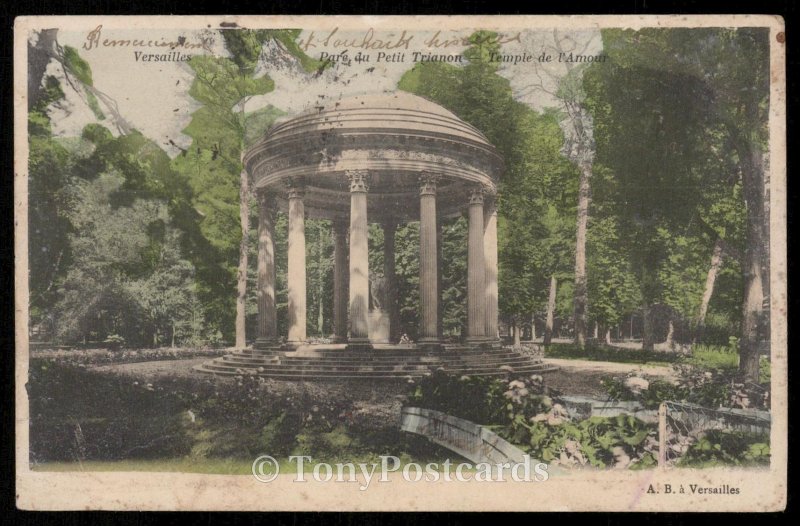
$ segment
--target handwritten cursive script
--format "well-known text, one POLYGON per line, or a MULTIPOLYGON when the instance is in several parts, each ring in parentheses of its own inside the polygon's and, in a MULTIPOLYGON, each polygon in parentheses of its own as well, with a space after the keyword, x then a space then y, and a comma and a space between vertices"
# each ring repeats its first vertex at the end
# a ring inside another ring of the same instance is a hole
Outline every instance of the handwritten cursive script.
POLYGON ((211 39, 200 39, 199 41, 191 42, 185 37, 181 36, 174 40, 169 40, 163 37, 155 39, 102 39, 101 36, 103 25, 98 25, 95 29, 89 32, 83 45, 84 50, 91 50, 100 47, 119 47, 148 48, 169 48, 170 50, 181 49, 189 50, 196 49, 203 49, 211 53, 211 39))

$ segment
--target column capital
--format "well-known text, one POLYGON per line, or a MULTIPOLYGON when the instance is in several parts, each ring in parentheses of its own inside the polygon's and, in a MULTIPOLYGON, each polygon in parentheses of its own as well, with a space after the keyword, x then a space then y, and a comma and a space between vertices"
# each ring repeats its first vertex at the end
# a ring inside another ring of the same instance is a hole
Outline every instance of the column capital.
POLYGON ((475 186, 470 189, 469 196, 468 205, 483 205, 486 192, 485 188, 481 186, 475 186))
POLYGON ((361 192, 366 193, 369 189, 369 171, 362 169, 346 170, 346 172, 350 185, 350 192, 361 192))
POLYGON ((441 177, 437 174, 429 172, 422 172, 419 177, 420 191, 420 195, 436 195, 437 188, 437 184, 441 177))
POLYGON ((305 194, 305 189, 304 180, 300 178, 288 178, 285 182, 287 189, 287 194, 289 199, 293 199, 297 198, 302 199, 305 194))

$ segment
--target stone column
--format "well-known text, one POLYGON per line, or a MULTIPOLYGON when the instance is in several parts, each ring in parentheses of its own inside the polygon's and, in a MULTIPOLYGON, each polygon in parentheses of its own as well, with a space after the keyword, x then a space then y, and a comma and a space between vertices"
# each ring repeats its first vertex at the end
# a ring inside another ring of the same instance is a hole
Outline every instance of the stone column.
POLYGON ((440 342, 438 334, 438 323, 439 309, 437 265, 437 223, 436 200, 436 186, 438 177, 431 174, 423 174, 420 178, 420 308, 419 341, 421 345, 438 345, 440 342))
POLYGON ((350 184, 351 205, 350 214, 349 295, 350 334, 349 343, 350 348, 371 348, 369 337, 369 268, 368 245, 367 198, 368 186, 368 172, 364 170, 349 170, 347 174, 350 184))
POLYGON ((468 216, 468 269, 467 298, 467 341, 475 343, 486 341, 486 273, 484 255, 484 193, 482 188, 478 187, 471 190, 469 197, 468 216))
POLYGON ((257 299, 258 309, 258 323, 257 346, 267 346, 277 343, 277 325, 275 295, 275 283, 276 277, 274 247, 274 231, 275 203, 273 197, 262 191, 257 194, 259 208, 257 273, 258 279, 257 299))
POLYGON ((498 340, 498 261, 496 196, 487 199, 484 215, 484 256, 486 271, 486 316, 485 335, 491 340, 498 340))
POLYGON ((437 246, 437 283, 438 287, 437 294, 438 301, 437 326, 437 335, 442 341, 444 336, 443 326, 444 312, 443 289, 443 268, 442 264, 443 236, 444 217, 437 211, 437 228, 436 232, 437 246))
POLYGON ((288 194, 289 207, 288 228, 288 270, 287 274, 288 294, 288 322, 289 326, 287 340, 290 345, 297 345, 306 341, 306 254, 304 224, 304 191, 302 186, 292 181, 288 194))
POLYGON ((348 326, 347 318, 348 304, 348 255, 347 238, 348 226, 346 221, 338 220, 333 223, 334 237, 334 326, 335 331, 334 338, 334 342, 341 343, 347 341, 348 326))
POLYGON ((386 281, 386 298, 389 321, 389 339, 390 343, 397 343, 401 337, 400 330, 399 301, 396 275, 395 252, 395 236, 397 225, 395 221, 383 221, 382 227, 384 236, 384 274, 386 281))

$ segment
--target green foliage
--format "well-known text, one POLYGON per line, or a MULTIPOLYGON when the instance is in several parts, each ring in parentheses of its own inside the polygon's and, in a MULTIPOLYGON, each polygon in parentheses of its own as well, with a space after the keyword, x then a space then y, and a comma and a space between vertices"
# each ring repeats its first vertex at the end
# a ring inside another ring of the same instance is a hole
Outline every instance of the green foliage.
MULTIPOLYGON (((656 29, 635 30, 603 30, 604 50, 611 60, 588 68, 583 78, 587 105, 593 117, 597 147, 594 171, 609 174, 594 187, 602 192, 593 197, 593 206, 601 213, 618 219, 617 236, 627 242, 627 257, 636 275, 641 303, 647 307, 657 303, 669 306, 685 320, 696 319, 715 242, 719 239, 743 253, 746 211, 758 209, 744 204, 744 194, 750 184, 742 177, 741 152, 753 146, 762 151, 765 143, 768 75, 765 32, 752 29, 656 29)), ((726 253, 712 299, 709 330, 699 336, 709 343, 725 344, 729 336, 738 334, 742 299, 741 263, 735 253, 726 253)), ((763 194, 763 189, 751 187, 749 201, 763 194)), ((762 242, 758 238, 747 241, 754 246, 762 242)), ((601 290, 600 301, 606 302, 601 290)))
POLYGON ((656 433, 655 426, 627 415, 620 415, 616 417, 593 417, 577 422, 565 421, 552 425, 545 420, 541 420, 528 423, 523 419, 515 420, 514 432, 510 436, 534 457, 548 463, 555 461, 566 464, 587 465, 597 468, 611 467, 620 462, 623 455, 638 461, 627 467, 654 467, 653 456, 653 449, 656 433))
MULTIPOLYGON (((464 53, 470 63, 463 67, 440 63, 421 63, 405 73, 397 88, 422 96, 440 104, 483 132, 505 159, 506 169, 500 182, 500 199, 498 207, 499 290, 501 315, 508 319, 529 319, 531 313, 544 308, 550 275, 569 272, 571 256, 574 252, 574 209, 577 197, 577 170, 560 154, 563 138, 555 113, 539 114, 515 100, 508 81, 497 73, 497 62, 489 62, 489 54, 498 50, 490 32, 476 32, 470 39, 472 46, 464 53)), ((443 252, 453 266, 443 269, 444 320, 445 331, 453 333, 463 325, 465 282, 455 274, 465 268, 466 250, 463 242, 465 222, 454 223, 458 230, 444 231, 443 252), (461 238, 448 237, 457 232, 461 238)))
MULTIPOLYGON (((251 108, 251 99, 274 89, 268 64, 261 63, 264 45, 296 58, 308 73, 328 66, 307 56, 296 43, 300 30, 234 30, 221 31, 228 57, 196 56, 188 63, 195 76, 189 93, 199 105, 185 131, 193 142, 175 158, 137 132, 116 138, 101 123, 87 125, 80 140, 53 139, 47 110, 64 96, 59 80, 45 75, 28 115, 30 136, 31 316, 36 326, 53 326, 65 339, 121 334, 129 343, 164 344, 175 334, 178 341, 231 340, 240 234, 239 220, 241 156, 284 112, 280 107, 251 108), (84 192, 103 193, 95 181, 113 176, 123 181, 104 200, 93 198, 95 221, 78 221, 84 192), (117 254, 105 255, 85 245, 97 242, 108 250, 114 237, 119 237, 117 254), (131 309, 133 321, 115 320, 124 309, 131 309), (158 212, 158 221, 145 221, 145 209, 158 212), (99 217, 102 205, 112 211, 107 221, 99 217), (99 316, 105 319, 87 324, 88 317, 99 316), (110 225, 117 221, 129 221, 123 228, 110 225)), ((580 101, 590 113, 597 153, 592 170, 592 200, 587 236, 588 316, 603 328, 613 327, 628 316, 656 304, 668 307, 684 337, 694 327, 715 241, 723 238, 727 248, 702 331, 690 335, 699 343, 724 345, 740 331, 744 276, 736 252, 745 253, 747 210, 736 141, 748 141, 765 148, 768 75, 764 32, 752 29, 663 29, 603 30, 604 50, 611 60, 571 71, 559 84, 560 96, 580 101)), ((506 322, 520 324, 545 311, 550 276, 558 278, 556 316, 563 321, 572 317, 578 170, 563 152, 564 135, 557 110, 535 111, 521 102, 488 54, 500 50, 489 31, 472 34, 466 65, 419 63, 403 75, 397 87, 433 100, 480 130, 498 149, 507 167, 501 177, 498 226, 500 311, 506 322)), ((442 325, 446 336, 459 337, 466 319, 466 220, 454 217, 442 224, 442 325)), ((309 335, 327 336, 332 330, 331 237, 326 222, 307 221, 309 335)), ((401 318, 405 331, 415 337, 418 312, 418 226, 412 223, 398 229, 396 249, 401 318)), ((85 100, 100 122, 104 117, 92 87, 92 71, 76 50, 66 46, 63 57, 68 75, 84 84, 85 100)), ((251 216, 247 311, 249 335, 256 324, 256 213, 251 216)), ((374 275, 382 273, 382 232, 373 226, 370 237, 370 264, 374 275)), ((285 331, 285 259, 278 257, 277 295, 280 331, 285 331)), ((603 354, 589 348, 590 359, 650 361, 652 357, 603 354)), ((285 254, 285 217, 279 214, 276 230, 277 254, 285 254)))
POLYGON ((677 362, 682 359, 677 353, 657 353, 635 349, 613 348, 604 346, 588 345, 584 349, 572 344, 551 344, 545 348, 545 356, 549 358, 572 359, 622 363, 665 364, 677 362))
POLYGON ((68 237, 73 263, 59 287, 60 299, 54 309, 58 321, 57 334, 66 341, 81 339, 101 339, 110 334, 119 334, 134 345, 160 345, 167 334, 173 340, 186 341, 197 328, 190 326, 198 308, 194 293, 193 266, 181 258, 178 233, 166 225, 169 218, 167 208, 157 201, 136 199, 128 206, 114 206, 114 197, 122 185, 122 177, 115 172, 99 175, 94 181, 83 181, 75 186, 80 196, 69 217, 75 232, 68 237))
POLYGON ((689 364, 710 369, 718 369, 735 370, 738 366, 738 340, 733 336, 727 347, 704 345, 695 344, 692 348, 691 356, 687 361, 689 364))
POLYGON ((450 455, 422 437, 398 434, 396 428, 361 424, 353 420, 354 412, 363 410, 363 405, 345 396, 332 396, 326 391, 301 386, 288 397, 262 379, 247 376, 224 381, 202 377, 162 377, 146 380, 88 370, 82 367, 66 366, 58 360, 33 359, 28 386, 31 405, 31 462, 160 459, 186 458, 202 464, 208 459, 243 459, 250 463, 260 454, 269 454, 277 458, 291 454, 308 454, 317 460, 354 462, 376 460, 378 455, 395 455, 403 459, 443 459, 450 455))
POLYGON ((575 464, 603 468, 623 461, 622 456, 627 456, 631 466, 645 467, 654 464, 653 451, 655 426, 626 415, 610 418, 594 417, 580 421, 571 420, 562 406, 548 396, 542 395, 541 377, 519 378, 514 380, 476 377, 457 378, 438 372, 431 376, 420 380, 408 404, 435 410, 490 426, 503 437, 538 459, 548 463, 555 461, 564 466, 575 464))
MULTIPOLYGON (((197 220, 199 239, 203 241, 204 251, 193 254, 192 260, 197 268, 198 296, 204 307, 205 323, 211 332, 221 332, 226 339, 232 339, 236 288, 235 284, 241 236, 240 213, 240 176, 243 168, 241 158, 247 146, 258 140, 277 117, 283 114, 280 109, 269 107, 248 111, 247 102, 254 96, 264 94, 274 90, 274 83, 268 75, 255 76, 263 44, 272 39, 282 41, 294 34, 291 30, 223 30, 222 35, 231 57, 196 55, 188 63, 196 75, 189 93, 201 106, 192 114, 192 120, 183 132, 192 138, 192 144, 173 161, 173 168, 187 180, 192 192, 192 206, 201 215, 197 220)), ((251 327, 255 322, 255 296, 250 294, 247 308, 251 327)), ((299 52, 294 46, 289 53, 299 52)), ((302 60, 305 55, 295 55, 302 60)))
POLYGON ((93 86, 92 72, 88 63, 81 57, 76 49, 70 46, 64 46, 64 58, 66 67, 84 84, 88 86, 93 86))
POLYGON ((473 376, 464 376, 459 378, 437 370, 433 375, 419 380, 409 400, 409 405, 417 406, 435 410, 482 424, 493 424, 506 421, 508 414, 508 399, 504 394, 508 387, 507 381, 489 377, 473 376))
POLYGON ((87 92, 87 101, 90 108, 98 120, 105 120, 105 115, 100 108, 98 100, 96 96, 92 92, 87 92))
POLYGON ((655 409, 664 401, 685 402, 711 408, 723 407, 769 409, 770 399, 770 387, 768 383, 758 384, 745 383, 739 378, 737 370, 729 367, 724 369, 712 369, 690 364, 676 364, 675 369, 676 380, 651 379, 644 389, 634 388, 626 382, 627 378, 608 378, 603 380, 603 384, 611 399, 620 400, 634 400, 642 402, 646 408, 655 409))
POLYGON ((729 432, 717 430, 711 430, 690 446, 687 452, 678 462, 678 466, 696 468, 700 467, 731 466, 768 466, 770 462, 770 448, 764 437, 740 432, 729 432))
POLYGON ((44 85, 35 105, 30 108, 28 115, 28 129, 29 137, 50 137, 50 121, 46 112, 48 107, 53 103, 63 98, 64 94, 59 81, 56 77, 49 75, 44 78, 44 85))

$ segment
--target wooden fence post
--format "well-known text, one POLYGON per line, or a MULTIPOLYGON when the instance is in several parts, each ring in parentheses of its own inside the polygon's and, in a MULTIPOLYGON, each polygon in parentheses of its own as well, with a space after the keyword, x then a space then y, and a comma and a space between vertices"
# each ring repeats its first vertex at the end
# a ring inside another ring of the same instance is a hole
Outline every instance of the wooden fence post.
POLYGON ((667 406, 665 402, 663 402, 659 405, 658 416, 658 466, 662 469, 666 468, 667 438, 667 406))

